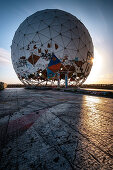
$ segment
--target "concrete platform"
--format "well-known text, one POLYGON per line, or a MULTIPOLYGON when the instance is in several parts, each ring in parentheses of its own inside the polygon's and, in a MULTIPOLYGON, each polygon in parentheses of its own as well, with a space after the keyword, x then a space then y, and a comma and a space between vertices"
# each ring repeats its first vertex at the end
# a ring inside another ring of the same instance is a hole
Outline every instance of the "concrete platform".
POLYGON ((85 170, 90 169, 98 170, 96 169, 104 170, 102 169, 108 170, 113 169, 113 98, 108 98, 77 94, 71 92, 67 92, 47 90, 31 90, 20 88, 17 89, 6 89, 0 92, 0 170, 69 170, 73 169, 77 170, 81 169, 85 170))

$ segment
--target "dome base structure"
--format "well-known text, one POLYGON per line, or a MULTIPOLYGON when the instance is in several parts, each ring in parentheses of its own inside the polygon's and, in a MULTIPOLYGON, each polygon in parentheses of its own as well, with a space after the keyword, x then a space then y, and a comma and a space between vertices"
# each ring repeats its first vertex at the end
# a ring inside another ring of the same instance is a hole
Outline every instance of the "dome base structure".
POLYGON ((24 20, 15 33, 12 43, 11 50, 11 54, 13 66, 16 73, 18 77, 24 85, 38 87, 36 86, 67 87, 80 86, 87 78, 89 74, 92 67, 93 62, 93 45, 92 40, 88 31, 81 21, 71 14, 64 11, 59 10, 55 9, 48 9, 46 10, 38 11, 24 20))

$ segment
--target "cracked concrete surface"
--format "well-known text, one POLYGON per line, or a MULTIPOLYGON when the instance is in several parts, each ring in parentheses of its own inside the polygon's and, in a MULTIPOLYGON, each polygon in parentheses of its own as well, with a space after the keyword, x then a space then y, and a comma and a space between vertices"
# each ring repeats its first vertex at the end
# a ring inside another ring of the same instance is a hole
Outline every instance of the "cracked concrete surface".
POLYGON ((60 170, 83 169, 84 170, 89 169, 93 170, 100 169, 104 169, 108 170, 113 169, 113 99, 108 98, 84 95, 66 92, 47 90, 29 90, 21 88, 19 89, 6 89, 0 92, 0 170, 60 170))

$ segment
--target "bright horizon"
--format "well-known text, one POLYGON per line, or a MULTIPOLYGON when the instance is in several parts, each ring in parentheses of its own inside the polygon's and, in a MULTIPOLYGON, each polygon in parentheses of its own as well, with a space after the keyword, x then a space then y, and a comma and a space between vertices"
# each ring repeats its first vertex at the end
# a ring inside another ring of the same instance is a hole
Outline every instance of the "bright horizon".
POLYGON ((12 0, 11 1, 7 1, 7 7, 5 4, 6 1, 1 3, 1 7, 0 14, 1 19, 0 44, 0 81, 2 81, 8 84, 22 84, 20 80, 18 78, 13 68, 11 60, 11 50, 10 48, 14 34, 17 29, 19 26, 26 18, 27 17, 31 15, 35 12, 44 9, 51 8, 56 9, 60 9, 68 12, 72 14, 82 21, 88 30, 92 38, 94 46, 94 60, 92 69, 90 73, 90 74, 85 82, 85 84, 113 84, 113 47, 112 49, 113 43, 113 36, 112 32, 113 25, 112 21, 113 13, 113 1, 109 0, 108 1, 104 0, 99 0, 101 1, 96 0, 91 3, 89 0, 85 0, 85 2, 76 0, 75 1, 71 0, 69 2, 66 0, 61 0, 60 2, 56 1, 49 0, 48 3, 43 1, 34 1, 28 0, 16 2, 12 0), (17 8, 18 5, 18 10, 17 8))

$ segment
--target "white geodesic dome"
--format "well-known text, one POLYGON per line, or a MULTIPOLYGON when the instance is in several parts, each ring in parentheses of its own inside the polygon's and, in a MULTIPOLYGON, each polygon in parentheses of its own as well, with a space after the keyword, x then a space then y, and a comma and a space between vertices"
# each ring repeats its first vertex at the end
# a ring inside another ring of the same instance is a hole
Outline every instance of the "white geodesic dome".
POLYGON ((55 85, 60 84, 61 86, 68 82, 68 86, 77 86, 81 84, 85 81, 89 74, 92 66, 93 52, 93 45, 92 40, 88 31, 81 21, 74 16, 67 12, 56 9, 48 9, 46 10, 39 11, 28 17, 22 23, 17 30, 15 34, 12 42, 11 51, 12 61, 14 69, 18 77, 24 84, 29 85, 55 85))

